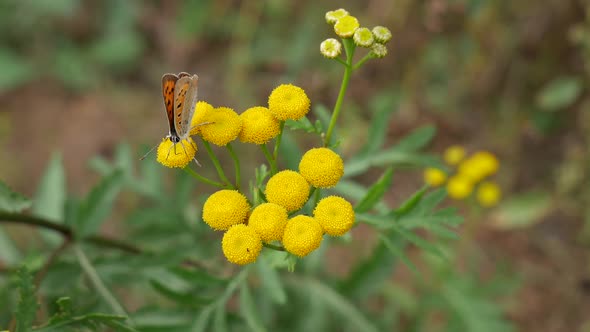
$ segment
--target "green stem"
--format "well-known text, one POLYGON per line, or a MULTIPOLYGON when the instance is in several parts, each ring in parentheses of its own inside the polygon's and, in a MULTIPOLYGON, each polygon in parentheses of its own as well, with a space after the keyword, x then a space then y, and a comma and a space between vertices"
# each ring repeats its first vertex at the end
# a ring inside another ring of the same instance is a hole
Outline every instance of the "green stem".
POLYGON ((234 189, 234 187, 228 179, 225 174, 223 170, 219 161, 213 152, 209 143, 203 139, 203 142, 209 156, 212 161, 221 180, 229 187, 233 189, 234 189))
POLYGON ((373 58, 373 53, 370 52, 367 54, 360 60, 355 64, 352 67, 352 69, 353 71, 358 69, 359 68, 367 61, 373 58))
POLYGON ((271 170, 271 174, 273 175, 277 173, 277 170, 276 161, 270 153, 266 145, 267 144, 263 144, 259 145, 263 152, 265 156, 269 163, 271 170))
POLYGON ((238 191, 240 190, 241 176, 240 162, 238 157, 235 152, 230 142, 226 146, 234 162, 235 172, 235 184, 238 191))
POLYGON ((116 314, 124 316, 128 316, 126 311, 114 296, 108 289, 101 279, 97 272, 79 245, 75 245, 73 248, 81 267, 84 272, 88 277, 96 290, 111 307, 116 314))
POLYGON ((183 169, 183 170, 197 180, 206 184, 207 184, 221 188, 225 188, 225 185, 219 182, 216 182, 204 177, 197 173, 188 166, 184 168, 183 169))
POLYGON ((343 60, 340 58, 338 57, 333 59, 345 66, 347 66, 347 63, 343 60))
POLYGON ((331 138, 338 118, 341 110, 344 97, 351 77, 352 71, 352 59, 354 54, 355 46, 352 39, 343 39, 343 42, 346 53, 347 60, 343 77, 340 90, 333 110, 332 115, 326 135, 324 141, 325 148, 331 144, 331 138))
POLYGON ((319 201, 321 195, 320 194, 321 189, 320 191, 319 187, 316 191, 315 189, 314 196, 314 202, 312 208, 312 209, 316 207, 319 201))
POLYGON ((274 160, 278 160, 278 155, 283 133, 285 122, 286 121, 280 121, 280 127, 279 134, 278 134, 274 148, 273 157, 274 160))
POLYGON ((284 247, 263 242, 263 246, 273 250, 280 251, 286 251, 284 247))

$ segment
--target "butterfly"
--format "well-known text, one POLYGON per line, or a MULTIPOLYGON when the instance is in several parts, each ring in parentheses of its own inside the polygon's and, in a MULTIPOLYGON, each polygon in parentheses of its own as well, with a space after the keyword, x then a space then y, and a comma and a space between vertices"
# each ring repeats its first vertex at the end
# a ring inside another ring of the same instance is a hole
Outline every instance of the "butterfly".
MULTIPOLYGON (((169 126, 169 132, 166 138, 170 140, 173 144, 170 149, 174 148, 176 154, 176 146, 179 142, 185 150, 183 142, 190 136, 191 122, 194 113, 197 100, 198 84, 198 76, 189 74, 185 72, 182 72, 177 75, 168 73, 163 75, 162 80, 162 91, 165 108, 169 126)), ((154 150, 155 146, 141 158, 142 160, 154 150)))

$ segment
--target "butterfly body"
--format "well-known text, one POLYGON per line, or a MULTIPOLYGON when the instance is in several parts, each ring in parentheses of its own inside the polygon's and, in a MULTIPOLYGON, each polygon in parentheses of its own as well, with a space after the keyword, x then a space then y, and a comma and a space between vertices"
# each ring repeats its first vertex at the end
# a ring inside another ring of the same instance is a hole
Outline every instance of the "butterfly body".
POLYGON ((178 143, 188 138, 190 134, 190 130, 191 120, 193 116, 197 99, 198 81, 198 76, 189 74, 184 72, 177 74, 165 74, 162 78, 162 90, 169 126, 169 133, 167 137, 174 143, 178 143))

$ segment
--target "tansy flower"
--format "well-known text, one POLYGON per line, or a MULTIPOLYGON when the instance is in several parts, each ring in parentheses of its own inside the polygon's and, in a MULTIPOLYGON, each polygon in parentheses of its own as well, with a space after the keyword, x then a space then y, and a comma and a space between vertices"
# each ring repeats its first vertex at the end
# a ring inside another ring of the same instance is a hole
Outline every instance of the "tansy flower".
POLYGON ((192 139, 189 136, 188 138, 175 144, 168 138, 164 138, 157 148, 157 161, 167 167, 172 168, 176 167, 181 168, 185 168, 188 164, 195 156, 197 149, 196 145, 192 139))
POLYGON ((283 245, 288 252, 300 257, 304 257, 320 246, 323 234, 321 225, 312 217, 302 215, 298 215, 288 220, 285 229, 282 241, 283 245))
POLYGON ((500 189, 496 183, 490 182, 483 182, 477 187, 476 197, 478 201, 482 206, 487 207, 491 207, 497 204, 501 197, 501 193, 500 189))
POLYGON ((320 51, 323 56, 327 58, 332 59, 338 57, 341 53, 342 47, 341 43, 337 40, 333 38, 331 38, 324 40, 320 45, 320 51))
POLYGON ((327 234, 334 236, 339 236, 344 234, 350 230, 354 223, 355 219, 354 211, 352 205, 342 197, 334 196, 329 196, 320 200, 313 212, 314 217, 322 227, 323 231, 327 234))
POLYGON ((347 15, 337 20, 334 26, 334 30, 337 35, 343 38, 347 38, 352 37, 355 32, 360 26, 357 18, 353 16, 347 15))
POLYGON ((374 40, 374 38, 373 33, 367 28, 363 27, 356 30, 353 36, 353 40, 356 45, 358 46, 365 47, 369 47, 373 44, 374 40))
POLYGON ((446 186, 449 197, 459 200, 463 199, 470 195, 473 189, 473 183, 470 178, 460 175, 455 175, 449 179, 446 186))
POLYGON ((268 108, 264 107, 251 107, 240 115, 242 122, 242 127, 239 136, 240 141, 248 143, 260 144, 264 144, 278 135, 280 130, 280 123, 273 117, 268 108))
POLYGON ((263 241, 268 242, 282 239, 285 226, 287 222, 288 216, 287 210, 282 206, 272 203, 263 203, 255 208, 252 212, 248 220, 248 225, 254 229, 260 236, 263 241))
POLYGON ((280 205, 286 208, 289 212, 298 210, 303 206, 308 199, 310 189, 309 185, 303 176, 297 172, 290 170, 283 170, 270 178, 266 186, 265 195, 268 202, 280 205))
POLYGON ((446 163, 450 165, 456 165, 462 161, 465 156, 465 151, 463 147, 456 145, 455 145, 448 147, 444 152, 444 153, 443 157, 446 163))
POLYGON ((377 26, 373 28, 372 32, 374 36, 376 41, 382 44, 384 44, 388 42, 392 37, 392 33, 391 32, 388 28, 381 26, 377 26))
POLYGON ((260 237, 253 228, 243 224, 233 225, 229 230, 228 229, 225 233, 222 240, 222 249, 225 256, 229 262, 236 264, 243 265, 251 263, 255 261, 259 255, 262 248, 262 242, 260 237))
POLYGON ((273 90, 270 95, 268 102, 270 111, 276 119, 283 121, 288 119, 297 120, 305 116, 310 111, 310 100, 303 89, 291 84, 282 84, 273 90))
POLYGON ((328 188, 333 187, 338 183, 344 172, 344 166, 342 158, 338 154, 327 148, 313 148, 306 152, 303 156, 299 164, 299 173, 313 186, 319 188, 328 188))
POLYGON ((488 176, 496 173, 499 166, 499 162, 495 156, 489 152, 485 151, 479 151, 459 164, 458 171, 459 173, 470 178, 475 182, 479 181, 488 176))
POLYGON ((380 43, 373 43, 373 44, 371 47, 371 53, 377 58, 382 58, 386 56, 388 52, 386 46, 380 43))
POLYGON ((435 187, 438 186, 443 185, 446 180, 447 176, 445 172, 439 169, 435 168, 427 168, 424 172, 424 181, 428 184, 435 187))
POLYGON ((196 105, 195 110, 193 117, 191 121, 191 129, 190 134, 191 136, 200 134, 200 129, 203 124, 208 122, 205 120, 208 116, 209 112, 213 111, 214 107, 206 102, 202 101, 198 101, 196 105))
POLYGON ((344 9, 341 8, 333 11, 328 11, 325 15, 326 22, 330 24, 333 24, 337 22, 337 20, 345 16, 349 15, 349 12, 344 9))
POLYGON ((240 193, 236 190, 220 190, 211 195, 206 201, 203 207, 203 220, 212 228, 216 230, 226 230, 233 225, 239 224, 244 222, 250 210, 250 206, 245 196, 240 193))
POLYGON ((200 129, 200 133, 204 140, 220 146, 224 146, 236 139, 241 130, 242 124, 242 120, 237 113, 230 108, 224 107, 220 107, 209 111, 203 120, 205 122, 211 122, 208 124, 202 125, 200 129))

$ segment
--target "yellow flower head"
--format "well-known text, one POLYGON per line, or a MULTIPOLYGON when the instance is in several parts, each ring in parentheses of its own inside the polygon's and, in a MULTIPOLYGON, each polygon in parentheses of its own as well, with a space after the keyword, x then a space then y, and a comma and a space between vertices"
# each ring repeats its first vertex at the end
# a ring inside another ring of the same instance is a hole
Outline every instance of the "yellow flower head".
POLYGON ((388 28, 381 26, 377 26, 373 28, 372 32, 374 36, 376 41, 382 44, 384 44, 388 42, 392 38, 392 34, 391 32, 388 28))
POLYGON ((445 172, 437 168, 427 168, 424 172, 424 181, 428 184, 435 187, 438 186, 443 185, 446 180, 447 176, 445 172))
POLYGON ((288 220, 285 229, 282 241, 286 250, 290 253, 300 257, 304 257, 319 247, 321 243, 323 235, 322 228, 318 221, 311 217, 302 215, 298 215, 288 220))
POLYGON ((262 242, 260 237, 253 228, 243 224, 239 224, 231 227, 225 233, 222 240, 222 249, 224 254, 228 261, 235 264, 244 265, 254 262, 259 255, 262 248, 262 242))
POLYGON ((382 58, 386 56, 388 52, 388 51, 385 45, 380 43, 373 43, 373 44, 371 47, 371 54, 372 54, 377 58, 382 58))
POLYGON ((237 113, 230 108, 224 107, 219 107, 207 112, 203 122, 211 122, 208 124, 202 125, 200 129, 201 136, 207 141, 219 146, 224 146, 237 138, 241 130, 242 124, 242 120, 237 113))
POLYGON ((443 156, 446 163, 450 165, 456 165, 462 161, 465 156, 465 149, 462 147, 457 145, 453 145, 453 146, 448 147, 444 152, 443 156))
POLYGON ((496 157, 492 153, 485 151, 478 151, 470 157, 461 163, 458 168, 459 173, 471 178, 475 182, 479 181, 488 176, 496 173, 499 167, 499 163, 496 157))
POLYGON ((202 125, 208 121, 204 120, 207 118, 209 113, 214 110, 214 107, 208 103, 203 101, 199 101, 196 105, 195 110, 193 117, 191 121, 191 129, 190 134, 191 136, 200 134, 200 130, 202 125))
POLYGON ((164 138, 157 148, 157 161, 167 167, 172 168, 176 167, 181 168, 185 168, 188 164, 195 156, 197 149, 196 145, 192 139, 190 137, 175 144, 168 138, 164 138))
POLYGON ((334 236, 339 236, 344 234, 350 230, 354 223, 355 219, 355 214, 352 205, 342 197, 334 196, 329 196, 320 200, 313 212, 315 218, 319 223, 325 233, 334 236))
POLYGON ((491 207, 497 204, 501 197, 501 191, 497 184, 487 181, 489 182, 484 182, 480 184, 477 190, 476 197, 478 201, 482 206, 487 207, 491 207))
POLYGON ((341 43, 337 40, 333 38, 331 38, 324 40, 320 45, 320 51, 323 56, 327 58, 332 59, 338 57, 341 53, 342 47, 341 43))
POLYGON ((363 27, 356 30, 353 36, 353 40, 356 45, 358 46, 365 47, 369 47, 373 44, 374 40, 374 38, 373 33, 367 28, 363 27))
POLYGON ((334 26, 334 30, 337 35, 343 38, 347 38, 352 37, 355 32, 360 26, 357 18, 353 16, 347 15, 337 20, 334 26))
POLYGON ((241 114, 240 117, 242 120, 242 127, 239 136, 240 141, 247 143, 264 144, 278 135, 280 130, 280 123, 273 117, 268 108, 264 107, 252 107, 241 114))
POLYGON ((242 223, 245 221, 250 209, 250 206, 245 196, 240 193, 236 190, 220 190, 211 195, 206 201, 203 207, 203 220, 212 228, 216 230, 225 230, 234 225, 242 223))
POLYGON ((349 16, 349 12, 344 9, 341 8, 333 11, 328 11, 325 15, 326 22, 330 24, 333 24, 337 22, 337 20, 345 16, 349 16))
POLYGON ((280 172, 279 172, 270 178, 266 186, 265 194, 268 202, 277 204, 286 208, 289 212, 298 210, 305 204, 308 199, 310 188, 309 184, 302 175, 297 172, 290 170, 285 170, 280 172))
POLYGON ((271 203, 263 203, 254 209, 251 214, 248 221, 248 225, 254 229, 260 236, 263 241, 268 242, 282 239, 288 216, 287 210, 283 207, 277 204, 271 203))
POLYGON ((270 95, 268 102, 270 111, 277 120, 283 121, 288 119, 297 120, 305 116, 309 112, 311 103, 310 100, 303 89, 291 84, 282 84, 273 90, 270 95))
POLYGON ((333 187, 338 183, 344 172, 344 166, 342 158, 338 154, 327 148, 313 148, 306 152, 303 156, 299 164, 299 173, 313 186, 319 188, 328 188, 333 187))
POLYGON ((459 200, 463 199, 469 196, 473 190, 473 183, 471 179, 467 177, 460 175, 456 175, 449 178, 446 186, 448 194, 451 198, 459 200))

